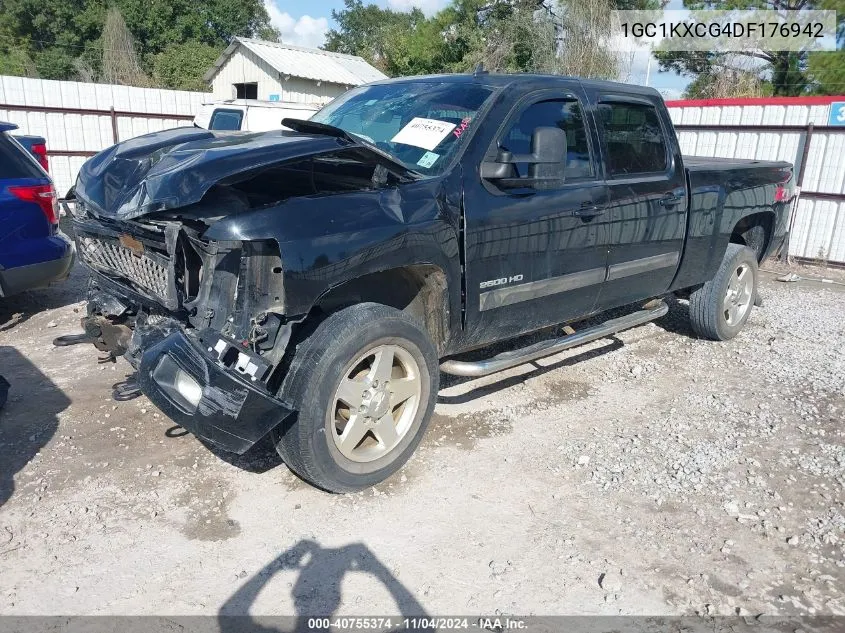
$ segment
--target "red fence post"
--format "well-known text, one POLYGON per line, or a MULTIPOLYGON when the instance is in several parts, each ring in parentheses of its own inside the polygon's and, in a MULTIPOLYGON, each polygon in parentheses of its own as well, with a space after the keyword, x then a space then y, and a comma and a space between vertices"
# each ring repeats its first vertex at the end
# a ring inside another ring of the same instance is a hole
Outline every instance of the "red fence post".
POLYGON ((118 128, 117 123, 117 118, 115 110, 113 106, 110 109, 111 124, 112 128, 113 139, 113 143, 116 144, 119 142, 118 128))

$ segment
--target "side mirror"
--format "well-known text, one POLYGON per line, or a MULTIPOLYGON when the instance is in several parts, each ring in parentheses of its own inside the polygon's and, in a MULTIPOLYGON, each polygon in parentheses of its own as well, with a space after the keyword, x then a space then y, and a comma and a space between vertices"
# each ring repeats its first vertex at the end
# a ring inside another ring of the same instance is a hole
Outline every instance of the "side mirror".
POLYGON ((556 127, 538 127, 533 131, 531 147, 534 160, 529 162, 529 179, 534 180, 537 188, 545 186, 558 186, 564 179, 565 163, 567 152, 567 139, 564 131, 556 127))
POLYGON ((480 167, 480 177, 494 182, 501 187, 532 187, 537 189, 552 188, 560 185, 564 179, 565 162, 567 151, 567 139, 564 131, 556 127, 537 127, 532 134, 530 154, 515 155, 508 151, 500 149, 494 161, 484 161, 480 167), (529 165, 527 177, 518 178, 513 165, 517 163, 525 163, 529 165))

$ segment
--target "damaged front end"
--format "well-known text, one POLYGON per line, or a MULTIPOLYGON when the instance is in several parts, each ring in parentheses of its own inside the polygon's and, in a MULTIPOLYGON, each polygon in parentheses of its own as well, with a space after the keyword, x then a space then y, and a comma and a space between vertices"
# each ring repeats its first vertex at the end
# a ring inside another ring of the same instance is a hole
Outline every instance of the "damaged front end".
POLYGON ((285 351, 292 324, 284 318, 284 287, 278 244, 269 241, 219 242, 202 239, 203 223, 188 221, 144 218, 127 221, 98 218, 86 212, 85 203, 79 200, 73 225, 81 260, 95 273, 90 281, 87 314, 82 320, 83 334, 57 338, 56 345, 89 342, 113 359, 122 355, 136 368, 139 387, 162 411, 192 433, 233 452, 242 453, 290 415, 292 409, 275 397, 278 386, 274 371, 285 351))
POLYGON ((414 174, 351 138, 288 132, 216 135, 204 130, 174 129, 135 138, 101 152, 84 164, 78 176, 72 221, 80 259, 92 272, 87 316, 82 319, 83 334, 57 338, 56 345, 91 342, 113 360, 122 355, 137 369, 140 390, 182 427, 228 450, 242 453, 292 413, 292 408, 277 398, 284 376, 285 355, 293 328, 308 314, 301 299, 293 315, 286 304, 284 268, 274 209, 293 198, 382 189, 386 184, 415 178, 414 174), (262 225, 257 235, 249 230, 262 225))

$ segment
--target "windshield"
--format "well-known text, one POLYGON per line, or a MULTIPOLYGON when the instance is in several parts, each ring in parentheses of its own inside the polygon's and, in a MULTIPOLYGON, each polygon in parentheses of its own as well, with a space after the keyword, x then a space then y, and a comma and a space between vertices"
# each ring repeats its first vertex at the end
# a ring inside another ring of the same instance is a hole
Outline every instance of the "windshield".
POLYGON ((378 147, 411 169, 433 176, 446 168, 461 145, 464 133, 472 124, 473 119, 492 91, 488 88, 468 83, 438 82, 403 82, 360 87, 347 92, 313 115, 309 120, 337 127, 378 147))

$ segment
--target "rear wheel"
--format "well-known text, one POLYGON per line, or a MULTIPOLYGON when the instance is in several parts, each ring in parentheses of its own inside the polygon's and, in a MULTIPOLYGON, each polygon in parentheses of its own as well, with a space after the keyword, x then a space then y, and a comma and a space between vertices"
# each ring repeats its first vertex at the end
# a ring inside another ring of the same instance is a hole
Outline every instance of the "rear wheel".
POLYGON ((723 341, 736 337, 748 319, 757 295, 758 266, 755 252, 746 246, 735 244, 729 244, 722 263, 715 276, 690 295, 690 317, 693 330, 701 337, 723 341))
POLYGON ((302 478, 323 489, 335 492, 349 492, 369 487, 385 479, 405 463, 419 444, 431 417, 437 393, 439 376, 436 352, 426 332, 410 317, 401 311, 380 304, 364 303, 347 308, 329 316, 298 346, 281 394, 282 399, 296 406, 299 411, 278 439, 276 447, 284 462, 302 478))

